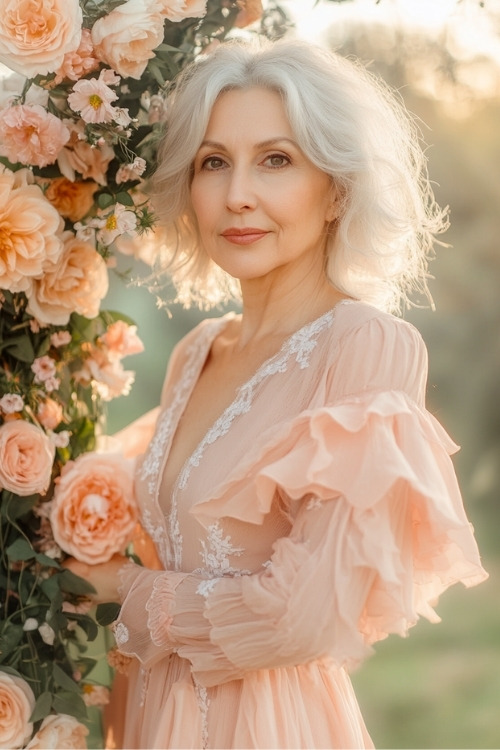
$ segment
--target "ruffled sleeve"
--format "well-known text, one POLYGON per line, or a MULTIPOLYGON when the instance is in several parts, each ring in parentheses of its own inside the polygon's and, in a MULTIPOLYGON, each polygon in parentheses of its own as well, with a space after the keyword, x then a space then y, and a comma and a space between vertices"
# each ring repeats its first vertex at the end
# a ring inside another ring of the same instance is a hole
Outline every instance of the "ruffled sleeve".
POLYGON ((297 665, 326 657, 347 668, 356 664, 370 652, 370 644, 392 633, 405 634, 421 615, 437 622, 432 605, 446 588, 459 580, 471 587, 486 578, 463 506, 450 457, 456 447, 422 404, 426 362, 425 350, 418 334, 409 325, 383 320, 371 321, 346 334, 339 344, 338 369, 333 367, 329 377, 334 398, 324 406, 302 413, 275 431, 209 500, 196 505, 192 511, 205 526, 215 518, 232 517, 259 525, 278 495, 287 505, 294 522, 289 536, 276 540, 270 562, 258 573, 207 580, 195 574, 139 571, 125 599, 118 629, 133 618, 138 595, 143 596, 151 625, 148 649, 142 655, 132 642, 120 644, 123 651, 135 653, 147 664, 174 649, 190 661, 198 682, 208 686, 241 677, 249 670, 297 665), (349 378, 344 371, 350 363, 356 365, 349 378))

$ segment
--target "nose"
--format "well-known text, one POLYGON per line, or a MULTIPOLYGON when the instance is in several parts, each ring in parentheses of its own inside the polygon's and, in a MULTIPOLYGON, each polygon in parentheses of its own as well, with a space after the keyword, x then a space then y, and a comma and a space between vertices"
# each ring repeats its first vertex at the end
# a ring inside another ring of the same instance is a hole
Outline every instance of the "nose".
POLYGON ((230 172, 227 186, 226 201, 226 205, 229 210, 235 213, 251 210, 256 207, 256 196, 255 187, 249 170, 242 166, 238 167, 234 166, 230 172))

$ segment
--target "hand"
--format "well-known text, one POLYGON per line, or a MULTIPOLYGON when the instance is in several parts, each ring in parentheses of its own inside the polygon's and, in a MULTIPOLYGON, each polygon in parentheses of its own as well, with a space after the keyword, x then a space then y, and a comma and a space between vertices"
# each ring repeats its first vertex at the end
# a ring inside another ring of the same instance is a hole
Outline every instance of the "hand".
POLYGON ((95 603, 112 602, 120 602, 120 598, 118 592, 118 587, 120 583, 118 572, 129 561, 124 555, 115 554, 108 562, 91 565, 81 562, 72 557, 68 559, 62 564, 76 575, 86 580, 95 588, 97 593, 89 596, 95 603))

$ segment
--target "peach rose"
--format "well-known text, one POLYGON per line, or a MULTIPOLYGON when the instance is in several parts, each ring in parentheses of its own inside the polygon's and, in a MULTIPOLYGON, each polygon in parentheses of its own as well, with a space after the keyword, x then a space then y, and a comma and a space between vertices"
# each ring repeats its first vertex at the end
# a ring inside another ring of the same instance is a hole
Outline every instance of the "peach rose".
POLYGON ((134 381, 135 375, 134 371, 125 371, 120 361, 110 357, 107 351, 103 348, 93 347, 91 351, 91 355, 86 359, 82 370, 75 374, 75 378, 80 382, 87 383, 94 381, 96 389, 98 393, 104 401, 109 401, 119 396, 128 395, 134 381))
POLYGON ((77 50, 81 37, 82 15, 79 0, 0 0, 0 61, 23 76, 31 77, 56 71, 63 64, 64 54, 77 50))
POLYGON ((144 350, 144 346, 137 334, 137 326, 133 325, 129 325, 122 320, 117 320, 108 327, 105 334, 100 337, 99 341, 106 346, 110 359, 118 359, 135 354, 140 353, 144 350))
POLYGON ((4 108, 0 113, 0 153, 12 163, 19 162, 23 164, 44 167, 55 162, 59 152, 69 139, 70 135, 69 130, 59 118, 48 112, 40 105, 26 105, 20 104, 4 108))
POLYGON ((61 173, 70 181, 75 181, 76 173, 80 174, 83 179, 91 179, 103 186, 107 184, 106 174, 109 164, 114 157, 114 150, 107 144, 98 147, 92 146, 79 136, 84 136, 83 126, 79 123, 68 126, 71 132, 70 139, 64 148, 60 151, 57 161, 61 173))
POLYGON ((93 205, 93 197, 99 185, 92 181, 71 181, 64 177, 52 179, 47 185, 45 196, 57 210, 61 216, 68 218, 71 222, 75 222, 79 221, 89 212, 93 205))
POLYGON ((35 704, 35 697, 31 688, 25 680, 20 677, 0 671, 0 748, 7 748, 14 750, 24 747, 25 743, 31 736, 33 729, 33 724, 29 720, 35 704))
POLYGON ((63 410, 60 404, 50 398, 48 398, 39 405, 37 412, 37 419, 44 428, 49 430, 53 430, 61 423, 63 416, 63 410))
POLYGON ((129 0, 125 3, 117 7, 107 15, 97 20, 92 29, 92 40, 96 56, 109 66, 121 76, 139 79, 147 66, 148 60, 154 57, 153 50, 163 42, 164 32, 163 28, 164 24, 163 17, 158 11, 157 3, 151 0, 129 0))
POLYGON ((54 449, 45 433, 38 427, 23 420, 16 420, 0 425, 0 487, 21 496, 26 496, 38 493, 45 494, 50 482, 54 457, 54 449))
POLYGON ((199 17, 205 16, 206 10, 207 0, 157 0, 161 8, 161 13, 168 19, 173 22, 179 22, 186 18, 199 17))
POLYGON ((63 748, 66 750, 86 750, 87 746, 85 739, 89 732, 89 730, 72 716, 66 714, 48 715, 43 721, 40 728, 26 748, 25 750, 45 750, 63 748))
POLYGON ((41 324, 64 325, 68 323, 71 313, 75 312, 88 318, 93 318, 98 315, 101 300, 105 297, 108 289, 108 275, 105 261, 90 244, 78 239, 70 231, 63 234, 64 251, 59 263, 46 267, 43 277, 33 282, 32 292, 29 298, 27 309, 41 324))
POLYGON ((28 184, 29 174, 28 170, 20 170, 14 173, 0 165, 0 246, 2 250, 0 254, 0 287, 13 292, 28 291, 31 287, 32 279, 42 276, 46 263, 57 263, 63 250, 60 235, 64 222, 56 210, 44 196, 40 188, 33 184, 28 184))
POLYGON ((114 554, 123 550, 132 537, 137 519, 137 511, 134 493, 133 462, 118 454, 86 453, 65 465, 56 483, 51 513, 51 521, 54 539, 64 551, 83 563, 94 564, 108 561, 114 554))
POLYGON ((100 62, 93 56, 93 47, 91 39, 91 33, 88 28, 82 29, 81 40, 78 49, 74 52, 68 52, 64 57, 62 65, 53 81, 57 84, 61 83, 65 79, 77 81, 85 76, 89 73, 99 68, 100 62))

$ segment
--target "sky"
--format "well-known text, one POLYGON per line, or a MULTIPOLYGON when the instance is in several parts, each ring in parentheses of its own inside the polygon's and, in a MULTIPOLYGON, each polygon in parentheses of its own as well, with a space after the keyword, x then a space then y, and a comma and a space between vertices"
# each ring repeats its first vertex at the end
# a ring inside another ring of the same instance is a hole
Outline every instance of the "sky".
POLYGON ((385 22, 415 29, 421 29, 432 35, 441 32, 446 26, 449 36, 453 38, 454 52, 461 57, 474 57, 478 52, 492 59, 500 68, 500 0, 486 0, 482 9, 479 0, 378 0, 350 0, 338 3, 330 0, 283 0, 279 3, 284 6, 297 23, 297 34, 303 38, 322 43, 325 30, 332 26, 341 29, 343 24, 354 19, 366 22, 385 22))

